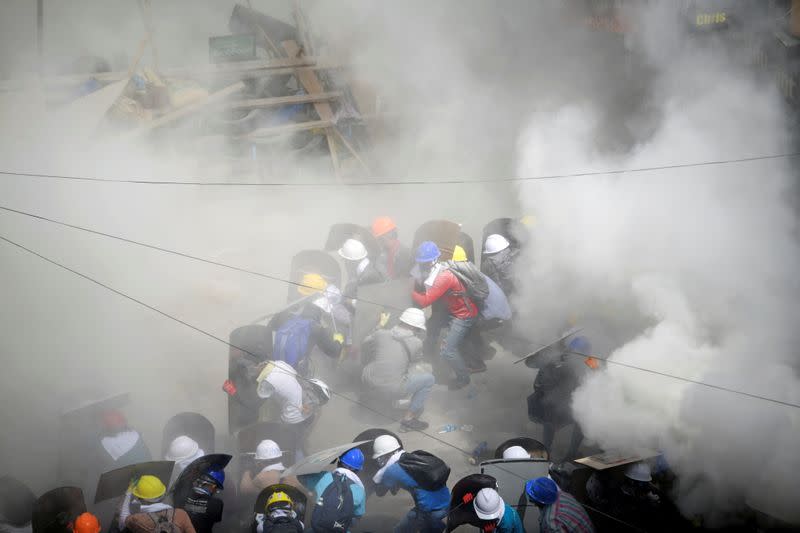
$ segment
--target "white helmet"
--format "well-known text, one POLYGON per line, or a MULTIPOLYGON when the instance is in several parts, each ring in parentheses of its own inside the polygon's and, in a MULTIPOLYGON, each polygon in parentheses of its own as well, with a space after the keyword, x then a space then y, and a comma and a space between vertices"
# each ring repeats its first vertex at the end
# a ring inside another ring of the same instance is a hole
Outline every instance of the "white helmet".
POLYGON ((386 435, 381 435, 376 438, 373 443, 373 459, 376 459, 380 457, 399 450, 402 447, 396 438, 388 434, 386 435))
POLYGON ((650 466, 644 462, 637 462, 628 467, 625 473, 626 477, 633 480, 643 482, 650 482, 652 478, 650 466))
POLYGON ((530 459, 531 457, 528 451, 526 451, 523 447, 519 446, 512 446, 503 451, 503 459, 530 459))
POLYGON ((338 254, 343 258, 350 261, 360 261, 367 257, 368 253, 364 245, 360 241, 351 238, 346 240, 338 251, 338 254))
POLYGON ((275 441, 267 439, 268 440, 263 440, 258 444, 255 455, 255 460, 269 460, 279 458, 281 457, 283 453, 275 441))
POLYGON ((173 439, 165 456, 165 460, 178 462, 192 457, 199 451, 199 444, 188 436, 183 435, 173 439))
POLYGON ((412 327, 420 329, 424 331, 426 330, 426 320, 424 312, 420 309, 412 307, 405 309, 399 317, 399 321, 412 327))
POLYGON ((485 242, 483 254, 493 254, 501 251, 509 247, 510 245, 509 241, 501 235, 497 234, 490 234, 487 238, 485 242))
POLYGON ((325 382, 317 378, 313 378, 308 380, 310 386, 319 399, 322 405, 326 404, 331 398, 331 392, 329 386, 325 382))
POLYGON ((502 516, 504 508, 504 503, 498 492, 492 488, 484 488, 479 491, 475 497, 473 503, 475 512, 479 519, 484 520, 496 520, 502 516))

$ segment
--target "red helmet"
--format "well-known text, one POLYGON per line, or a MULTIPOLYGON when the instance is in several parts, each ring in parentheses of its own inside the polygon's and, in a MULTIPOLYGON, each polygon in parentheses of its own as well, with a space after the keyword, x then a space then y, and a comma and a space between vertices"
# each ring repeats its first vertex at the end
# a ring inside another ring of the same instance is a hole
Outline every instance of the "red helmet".
POLYGON ((393 220, 389 217, 378 217, 373 221, 372 228, 372 232, 374 237, 380 237, 396 229, 397 227, 393 220))
POLYGON ((119 431, 127 427, 127 421, 124 415, 119 410, 110 410, 104 412, 102 416, 102 424, 104 429, 112 431, 119 431))
POLYGON ((98 519, 92 513, 85 512, 77 517, 73 523, 72 530, 75 533, 100 533, 101 527, 98 519))

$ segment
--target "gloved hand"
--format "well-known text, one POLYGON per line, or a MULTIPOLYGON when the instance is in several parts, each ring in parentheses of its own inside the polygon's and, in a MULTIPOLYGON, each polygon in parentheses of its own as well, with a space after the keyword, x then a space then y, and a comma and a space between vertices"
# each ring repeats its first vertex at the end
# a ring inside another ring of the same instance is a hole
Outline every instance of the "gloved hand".
POLYGON ((379 324, 381 328, 384 328, 388 322, 390 318, 390 313, 381 313, 380 318, 379 324))
POLYGON ((342 346, 344 343, 344 336, 340 333, 335 333, 333 336, 333 340, 336 342, 340 343, 342 346))

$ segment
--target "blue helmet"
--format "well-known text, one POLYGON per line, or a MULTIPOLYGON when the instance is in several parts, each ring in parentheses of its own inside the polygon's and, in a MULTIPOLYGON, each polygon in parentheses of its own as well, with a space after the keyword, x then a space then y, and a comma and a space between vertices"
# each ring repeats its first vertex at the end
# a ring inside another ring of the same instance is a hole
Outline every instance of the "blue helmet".
POLYGON ((545 505, 549 505, 555 502, 558 497, 558 486, 553 480, 547 477, 540 477, 526 482, 525 491, 528 498, 534 502, 545 505))
POLYGON ((340 456, 339 461, 344 465, 353 469, 357 471, 361 470, 364 464, 364 456, 362 452, 359 448, 352 448, 340 456))
POLYGON ((223 469, 211 469, 205 472, 205 476, 211 481, 215 483, 220 489, 224 489, 225 473, 223 469))
POLYGON ((586 355, 591 355, 591 345, 589 341, 586 337, 582 336, 577 336, 571 339, 567 345, 567 349, 572 352, 579 354, 586 355))
POLYGON ((416 262, 421 263, 427 263, 435 261, 440 257, 441 253, 437 245, 431 241, 424 241, 418 246, 416 257, 416 262))

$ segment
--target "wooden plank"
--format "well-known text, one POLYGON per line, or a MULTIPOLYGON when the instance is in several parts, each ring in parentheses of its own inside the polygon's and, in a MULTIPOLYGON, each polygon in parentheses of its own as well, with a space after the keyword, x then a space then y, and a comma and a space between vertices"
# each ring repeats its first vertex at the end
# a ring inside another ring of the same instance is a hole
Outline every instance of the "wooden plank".
POLYGON ((240 81, 234 84, 212 94, 203 100, 185 106, 166 114, 142 127, 124 134, 122 138, 130 138, 137 137, 191 114, 211 104, 227 97, 234 93, 239 91, 244 88, 244 83, 240 81))
POLYGON ((288 134, 317 129, 329 128, 333 125, 333 121, 322 120, 295 123, 259 129, 244 135, 233 136, 236 139, 246 139, 255 140, 261 137, 267 137, 277 135, 288 134))
POLYGON ((253 99, 222 103, 222 107, 229 109, 271 108, 299 104, 312 103, 337 99, 342 97, 342 91, 334 91, 310 95, 298 95, 282 97, 276 97, 257 99, 253 99))

